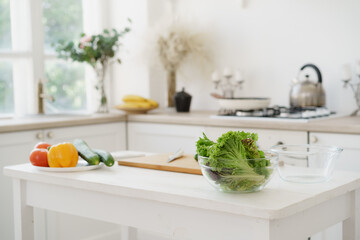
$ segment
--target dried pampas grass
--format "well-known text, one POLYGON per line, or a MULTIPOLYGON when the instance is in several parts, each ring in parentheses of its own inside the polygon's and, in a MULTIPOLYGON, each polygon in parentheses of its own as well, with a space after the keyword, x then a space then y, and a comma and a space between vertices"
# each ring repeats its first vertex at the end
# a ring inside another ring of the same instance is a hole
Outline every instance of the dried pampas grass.
POLYGON ((177 71, 180 67, 187 59, 191 55, 192 64, 197 64, 204 65, 205 62, 210 62, 209 52, 206 50, 205 43, 205 34, 195 33, 184 24, 177 22, 175 22, 163 29, 159 34, 156 44, 156 50, 158 54, 159 59, 166 71, 177 71))
MULTIPOLYGON (((201 72, 210 72, 209 69, 213 69, 208 47, 209 41, 208 43, 209 38, 204 31, 198 30, 194 21, 180 21, 172 16, 164 18, 155 26, 151 28, 147 34, 148 38, 145 50, 147 50, 147 56, 150 57, 149 61, 153 66, 162 65, 167 74, 167 107, 174 107, 174 98, 176 87, 177 73, 182 72, 182 68, 187 72, 189 71, 188 67, 194 67, 201 72)), ((182 81, 186 82, 187 77, 183 77, 182 81)))

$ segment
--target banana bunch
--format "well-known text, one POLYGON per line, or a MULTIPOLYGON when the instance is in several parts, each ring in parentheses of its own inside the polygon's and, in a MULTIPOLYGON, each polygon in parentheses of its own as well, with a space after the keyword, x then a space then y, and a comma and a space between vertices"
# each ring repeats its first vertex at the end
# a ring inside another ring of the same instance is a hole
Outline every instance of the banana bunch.
POLYGON ((120 108, 127 108, 131 109, 135 108, 144 109, 154 108, 158 107, 158 103, 154 100, 151 99, 147 99, 137 95, 125 95, 122 100, 124 103, 117 106, 120 108))

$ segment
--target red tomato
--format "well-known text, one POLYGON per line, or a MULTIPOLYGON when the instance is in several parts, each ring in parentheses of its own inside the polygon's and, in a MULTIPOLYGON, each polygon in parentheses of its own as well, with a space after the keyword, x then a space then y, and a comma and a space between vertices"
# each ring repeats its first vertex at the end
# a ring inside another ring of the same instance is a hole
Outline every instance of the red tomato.
POLYGON ((34 148, 34 149, 38 149, 36 148, 41 149, 46 149, 52 145, 45 142, 40 142, 36 144, 34 148))
POLYGON ((49 167, 48 162, 47 156, 48 152, 47 149, 34 149, 30 154, 30 161, 32 165, 37 166, 45 167, 49 167))

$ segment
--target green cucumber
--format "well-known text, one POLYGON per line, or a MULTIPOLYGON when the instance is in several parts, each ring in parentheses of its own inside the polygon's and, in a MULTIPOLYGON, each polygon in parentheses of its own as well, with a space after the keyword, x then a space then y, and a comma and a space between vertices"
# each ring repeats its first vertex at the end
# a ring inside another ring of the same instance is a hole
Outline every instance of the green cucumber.
POLYGON ((81 158, 82 158, 90 164, 88 165, 99 165, 100 161, 100 159, 99 155, 94 152, 87 144, 84 140, 80 139, 75 139, 73 142, 73 144, 77 150, 81 158))
POLYGON ((103 150, 97 149, 93 149, 94 152, 99 155, 100 159, 100 161, 104 163, 105 165, 109 167, 113 166, 115 161, 114 160, 113 156, 108 152, 103 150))

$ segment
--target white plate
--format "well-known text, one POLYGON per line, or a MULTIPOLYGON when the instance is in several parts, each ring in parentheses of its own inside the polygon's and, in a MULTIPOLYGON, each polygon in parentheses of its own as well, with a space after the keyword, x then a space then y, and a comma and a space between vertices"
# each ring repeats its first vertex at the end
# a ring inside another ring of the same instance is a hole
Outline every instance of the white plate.
POLYGON ((68 167, 60 168, 62 167, 56 168, 50 167, 46 167, 32 166, 41 171, 54 172, 73 172, 86 171, 93 170, 99 168, 104 164, 102 163, 101 163, 98 165, 90 165, 84 160, 80 160, 79 158, 78 165, 77 163, 76 167, 68 167))
POLYGON ((232 99, 218 99, 219 104, 221 109, 245 110, 253 110, 265 108, 269 106, 270 102, 270 98, 234 98, 232 99))
POLYGON ((115 152, 111 152, 111 154, 114 158, 116 160, 126 159, 129 158, 133 158, 145 156, 146 154, 142 152, 130 151, 119 151, 115 152))

